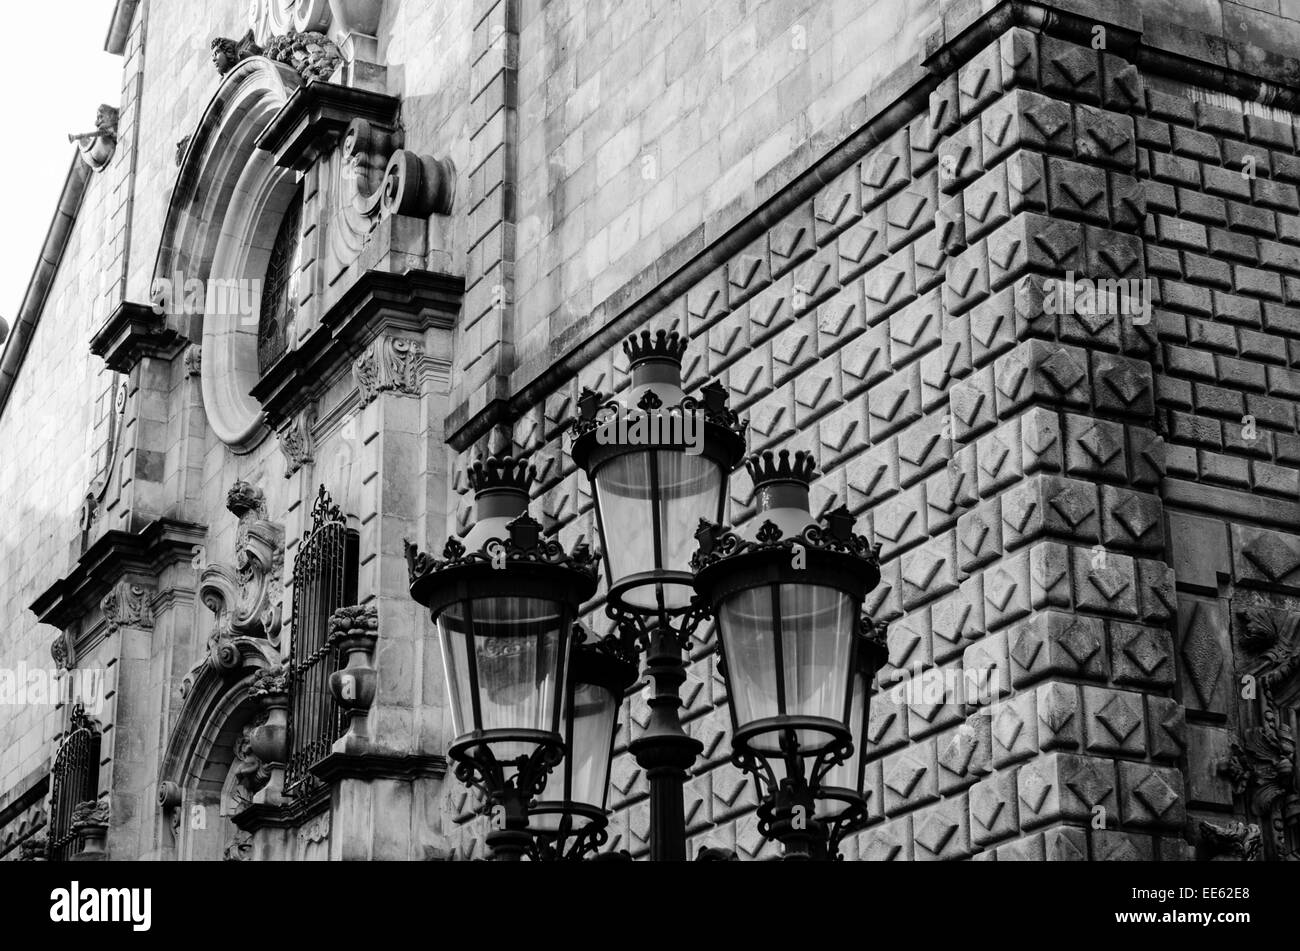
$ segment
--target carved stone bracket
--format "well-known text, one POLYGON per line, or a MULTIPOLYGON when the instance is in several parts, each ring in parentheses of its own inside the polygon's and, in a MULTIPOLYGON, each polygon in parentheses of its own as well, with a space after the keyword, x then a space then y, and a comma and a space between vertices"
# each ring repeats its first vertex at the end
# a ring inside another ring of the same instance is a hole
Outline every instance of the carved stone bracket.
POLYGON ((234 565, 211 564, 201 572, 199 590, 203 603, 217 616, 216 628, 209 642, 209 662, 221 670, 230 669, 238 661, 239 652, 233 640, 240 637, 261 638, 276 644, 280 630, 283 587, 282 578, 285 551, 283 526, 265 518, 265 501, 261 490, 241 480, 236 482, 228 493, 227 508, 239 518, 234 565))
POLYGON ((98 107, 95 130, 87 133, 68 135, 69 141, 77 144, 83 160, 93 170, 97 172, 103 171, 111 161, 116 151, 119 109, 105 104, 98 107))
POLYGON ((70 632, 66 630, 61 632, 52 642, 50 650, 57 669, 61 670, 70 669, 76 663, 75 652, 75 641, 70 632))
POLYGON ((283 427, 277 431, 280 447, 285 459, 285 477, 288 478, 305 465, 314 462, 314 443, 311 430, 314 422, 314 414, 308 409, 296 415, 283 427))
POLYGON ((148 630, 153 628, 154 620, 151 601, 156 593, 156 589, 127 581, 121 581, 101 601, 100 606, 110 633, 115 634, 123 627, 134 627, 148 630))
POLYGON ((456 175, 451 159, 420 155, 403 147, 400 132, 359 117, 350 124, 340 147, 336 216, 340 226, 336 228, 331 249, 340 267, 354 260, 380 221, 396 215, 424 219, 436 214, 449 215, 454 203, 456 175))
POLYGON ((360 395, 359 405, 363 408, 384 392, 392 392, 403 395, 420 396, 419 367, 424 348, 418 341, 403 337, 384 335, 372 342, 361 356, 353 365, 353 373, 360 395))

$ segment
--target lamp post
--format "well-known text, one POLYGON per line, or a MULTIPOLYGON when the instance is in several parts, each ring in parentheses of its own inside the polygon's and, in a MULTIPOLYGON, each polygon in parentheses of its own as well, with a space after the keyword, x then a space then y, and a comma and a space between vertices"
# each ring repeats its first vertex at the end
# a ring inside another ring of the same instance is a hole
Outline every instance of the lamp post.
POLYGON ((726 389, 716 382, 703 387, 698 399, 682 390, 681 363, 687 344, 676 332, 644 331, 623 343, 631 367, 631 387, 624 399, 612 399, 585 389, 579 400, 579 416, 573 425, 571 453, 592 487, 608 582, 607 610, 627 647, 643 650, 652 688, 649 725, 628 746, 650 782, 650 856, 654 861, 681 861, 687 857, 683 793, 687 772, 703 748, 701 743, 688 735, 682 727, 680 689, 686 677, 685 654, 693 632, 704 616, 695 600, 690 565, 694 531, 701 518, 722 521, 730 474, 744 455, 744 426, 727 406, 726 389))
POLYGON ((406 544, 412 597, 428 609, 438 629, 455 737, 449 749, 459 779, 484 793, 491 825, 487 841, 497 859, 517 861, 534 848, 528 825, 528 805, 544 789, 548 775, 565 755, 562 727, 570 635, 581 604, 593 595, 597 582, 595 561, 585 544, 568 553, 556 542, 542 539, 540 525, 527 514, 528 490, 536 472, 519 459, 495 457, 470 467, 469 480, 476 493, 477 521, 462 539, 449 539, 442 559, 435 559, 406 544))
POLYGON ((875 627, 860 620, 863 599, 880 581, 878 549, 853 531, 854 519, 843 506, 816 521, 809 512, 809 488, 816 468, 809 453, 781 451, 752 456, 747 465, 753 480, 758 509, 751 532, 740 534, 704 520, 697 534, 699 548, 692 561, 696 587, 716 617, 733 727, 733 760, 754 775, 761 791, 760 831, 783 844, 787 859, 828 858, 832 836, 862 811, 860 768, 849 787, 830 787, 826 781, 837 767, 846 767, 861 745, 852 722, 855 691, 865 700, 865 679, 859 672, 867 634, 875 627))
POLYGON ((881 628, 860 617, 864 597, 879 581, 878 549, 853 532, 854 519, 843 507, 815 520, 808 506, 814 465, 807 453, 767 452, 749 459, 758 502, 757 529, 743 536, 723 527, 729 477, 745 453, 745 424, 727 407, 726 390, 714 381, 690 397, 682 389, 681 364, 686 344, 677 333, 644 331, 623 344, 631 365, 631 387, 621 400, 583 390, 572 427, 571 454, 591 483, 608 589, 606 609, 619 634, 592 641, 573 621, 596 587, 595 560, 584 544, 567 553, 556 541, 542 541, 539 525, 526 514, 532 470, 509 456, 476 463, 469 469, 479 520, 462 539, 450 539, 440 560, 408 547, 412 597, 427 607, 438 627, 456 736, 449 750, 459 779, 482 790, 493 822, 487 841, 498 859, 582 859, 606 841, 608 784, 618 709, 636 674, 636 653, 643 652, 651 687, 649 724, 628 746, 650 782, 650 859, 686 859, 683 785, 703 745, 682 728, 680 694, 691 637, 702 620, 716 616, 733 726, 733 761, 755 775, 762 791, 759 814, 762 834, 782 841, 787 858, 829 858, 843 836, 865 820, 862 755, 871 682, 882 661, 881 628))

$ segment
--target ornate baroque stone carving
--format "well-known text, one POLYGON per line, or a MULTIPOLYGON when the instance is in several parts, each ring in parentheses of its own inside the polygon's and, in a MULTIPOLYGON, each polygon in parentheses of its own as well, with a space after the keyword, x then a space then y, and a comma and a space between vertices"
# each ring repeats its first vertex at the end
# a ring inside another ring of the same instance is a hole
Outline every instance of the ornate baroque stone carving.
POLYGON ((266 785, 270 777, 270 768, 254 751, 254 735, 262 723, 256 718, 245 726, 234 748, 235 761, 232 765, 228 785, 228 800, 230 812, 236 815, 252 805, 259 790, 266 785))
POLYGON ((51 643, 51 655, 58 670, 70 669, 75 662, 74 649, 74 640, 67 631, 63 631, 51 643))
POLYGON ((281 625, 282 577, 284 562, 284 531, 282 526, 266 519, 264 497, 261 490, 242 480, 236 482, 228 492, 227 508, 239 518, 234 565, 211 564, 201 573, 199 590, 203 602, 216 616, 216 628, 209 641, 208 662, 221 670, 231 669, 239 660, 236 638, 262 638, 277 644, 281 625))
POLYGON ((224 851, 223 855, 224 861, 245 861, 250 859, 253 848, 253 838, 251 833, 244 830, 236 830, 224 851))
POLYGON ((82 158, 94 171, 99 172, 106 168, 115 153, 117 142, 117 133, 120 110, 105 104, 98 107, 95 131, 79 134, 69 134, 68 139, 78 145, 82 158))
MULTIPOLYGON (((237 41, 231 38, 217 37, 211 41, 211 47, 213 64, 222 78, 240 62, 254 56, 263 55, 263 51, 254 38, 253 30, 250 30, 244 37, 237 41)), ((178 165, 185 149, 178 147, 178 165)), ((182 143, 188 147, 188 137, 182 143)))
POLYGON ((271 36, 260 45, 252 30, 239 41, 224 37, 216 37, 211 41, 212 61, 220 76, 224 77, 242 61, 255 56, 263 56, 291 67, 305 80, 328 80, 343 62, 343 57, 337 45, 322 33, 313 31, 290 31, 282 35, 271 36))
POLYGON ((155 592, 152 588, 129 582, 123 581, 117 584, 111 592, 102 599, 100 605, 110 633, 115 634, 122 627, 133 627, 152 630, 154 621, 150 602, 155 592))
POLYGON ((303 33, 293 32, 273 38, 267 42, 264 55, 273 60, 291 66, 306 82, 314 79, 328 80, 343 62, 343 57, 337 46, 324 34, 312 31, 303 33))
POLYGON ((1270 831, 1262 850, 1269 859, 1300 860, 1300 849, 1295 848, 1294 807, 1300 800, 1300 788, 1297 784, 1296 739, 1289 724, 1289 708, 1300 702, 1300 613, 1255 605, 1236 612, 1239 643, 1248 650, 1259 652, 1248 674, 1254 679, 1256 707, 1245 712, 1247 724, 1239 741, 1232 742, 1229 755, 1218 766, 1218 772, 1230 780, 1235 793, 1247 797, 1248 813, 1259 818, 1270 831))
POLYGON ((454 203, 455 169, 450 160, 423 156, 401 147, 401 134, 364 119, 356 119, 351 124, 340 145, 336 215, 339 227, 332 229, 331 251, 339 266, 345 267, 354 261, 379 223, 393 214, 425 219, 434 214, 449 214, 454 203))
POLYGON ((1201 840, 1210 861, 1255 861, 1260 859, 1260 845, 1261 833, 1258 825, 1239 822, 1234 822, 1222 825, 1207 821, 1201 821, 1199 825, 1201 840))
POLYGON ((201 376, 202 368, 202 350, 201 345, 195 344, 187 348, 184 355, 184 364, 187 376, 192 377, 197 377, 201 376))
POLYGON ((310 411, 305 411, 292 418, 287 425, 277 433, 286 464, 284 477, 289 478, 304 465, 314 462, 314 445, 311 432, 314 416, 310 411))
POLYGON ((353 365, 353 374, 360 393, 360 406, 369 405, 381 392, 393 392, 417 397, 420 392, 418 370, 423 351, 422 345, 417 341, 408 338, 384 335, 372 342, 363 354, 353 365))

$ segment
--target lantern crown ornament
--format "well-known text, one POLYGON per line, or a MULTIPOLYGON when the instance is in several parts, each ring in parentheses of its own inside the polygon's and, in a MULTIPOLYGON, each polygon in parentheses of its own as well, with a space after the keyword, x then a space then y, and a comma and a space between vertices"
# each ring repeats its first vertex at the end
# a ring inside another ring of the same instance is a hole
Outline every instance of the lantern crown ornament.
POLYGON ((687 348, 687 341, 676 331, 659 330, 655 332, 644 330, 639 334, 630 335, 623 343, 623 349, 634 369, 647 361, 660 361, 673 363, 680 368, 687 348))

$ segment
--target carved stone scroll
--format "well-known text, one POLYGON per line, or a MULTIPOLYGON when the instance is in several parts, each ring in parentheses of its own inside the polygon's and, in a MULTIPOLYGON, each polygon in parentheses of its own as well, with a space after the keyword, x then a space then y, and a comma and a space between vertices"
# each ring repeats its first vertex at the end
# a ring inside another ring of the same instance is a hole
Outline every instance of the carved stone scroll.
POLYGON ((258 638, 276 642, 280 631, 285 546, 283 526, 266 519, 263 492, 246 482, 237 481, 228 493, 227 508, 239 518, 234 565, 216 564, 207 566, 201 574, 199 590, 202 601, 216 616, 216 628, 209 642, 209 662, 219 669, 228 670, 238 661, 237 638, 258 638))

